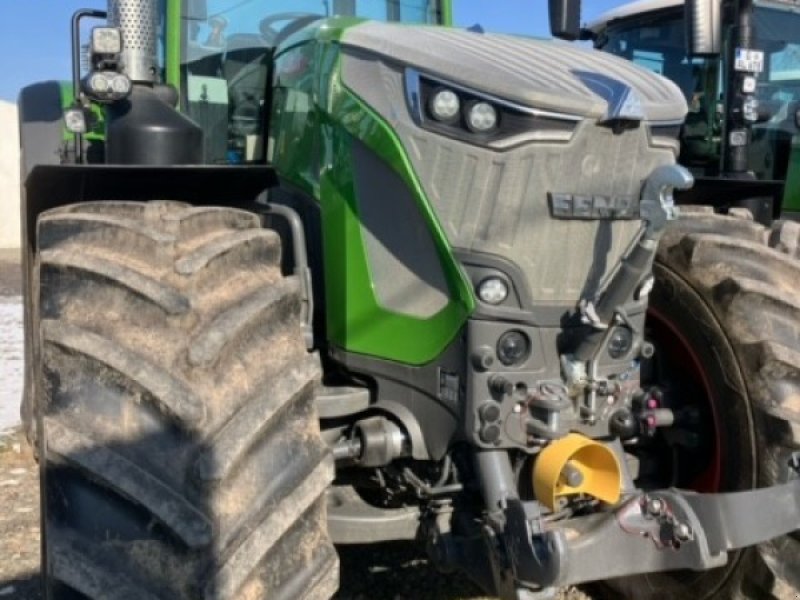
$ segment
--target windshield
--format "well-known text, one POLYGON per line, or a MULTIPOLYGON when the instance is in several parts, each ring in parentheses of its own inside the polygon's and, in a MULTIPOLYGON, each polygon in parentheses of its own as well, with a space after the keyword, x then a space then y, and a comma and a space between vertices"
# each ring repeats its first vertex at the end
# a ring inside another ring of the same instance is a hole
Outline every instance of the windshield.
MULTIPOLYGON (((682 10, 642 15, 611 24, 598 45, 604 50, 623 57, 671 79, 682 89, 690 107, 681 137, 681 163, 702 170, 703 174, 717 175, 719 168, 724 93, 723 78, 724 71, 718 59, 688 59, 685 48, 685 35, 682 10)), ((771 117, 768 121, 755 126, 750 154, 750 167, 760 179, 785 179, 792 137, 797 131, 793 116, 800 100, 800 12, 760 5, 755 12, 757 46, 765 52, 765 69, 758 79, 757 97, 771 117)))
POLYGON ((767 122, 754 126, 749 165, 760 179, 784 179, 788 170, 792 148, 792 138, 797 132, 795 113, 800 106, 800 13, 762 6, 756 9, 755 18, 758 47, 765 52, 765 67, 758 80, 757 96, 762 107, 770 117, 767 122))
POLYGON ((332 16, 354 16, 375 20, 433 24, 441 22, 440 1, 432 0, 183 0, 181 31, 182 47, 181 69, 183 110, 205 130, 205 162, 218 164, 264 162, 264 120, 270 50, 295 31, 321 17, 332 16))
POLYGON ((719 156, 720 125, 717 109, 720 85, 720 65, 717 59, 688 58, 686 53, 684 25, 681 11, 673 11, 668 14, 645 15, 613 24, 599 43, 603 50, 625 58, 647 69, 669 78, 681 88, 687 100, 689 110, 681 136, 681 164, 704 170, 718 168, 719 156))
POLYGON ((758 45, 765 53, 765 69, 759 79, 758 94, 761 101, 777 101, 785 105, 790 102, 800 100, 800 14, 776 9, 762 8, 756 10, 756 21, 758 45))

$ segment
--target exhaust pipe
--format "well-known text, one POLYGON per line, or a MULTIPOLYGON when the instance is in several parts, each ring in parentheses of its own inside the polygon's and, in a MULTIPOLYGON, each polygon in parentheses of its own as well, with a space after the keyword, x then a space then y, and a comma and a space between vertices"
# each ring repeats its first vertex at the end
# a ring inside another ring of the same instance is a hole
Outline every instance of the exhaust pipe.
POLYGON ((133 82, 154 84, 159 82, 158 49, 159 17, 157 9, 158 5, 158 0, 108 0, 108 22, 110 27, 116 27, 121 30, 123 39, 122 70, 133 82))
POLYGON ((106 136, 106 162, 110 164, 163 165, 202 164, 203 131, 197 124, 174 108, 178 97, 175 91, 161 84, 158 55, 159 19, 159 0, 108 0, 108 25, 120 29, 122 37, 121 71, 134 83, 130 98, 109 106, 106 136))

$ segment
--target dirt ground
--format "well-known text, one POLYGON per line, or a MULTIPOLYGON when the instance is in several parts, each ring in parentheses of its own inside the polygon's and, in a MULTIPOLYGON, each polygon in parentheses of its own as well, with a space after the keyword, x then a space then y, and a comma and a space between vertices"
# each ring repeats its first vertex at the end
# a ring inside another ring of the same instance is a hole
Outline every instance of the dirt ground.
POLYGON ((24 437, 17 432, 0 432, 0 599, 35 600, 41 598, 38 582, 39 558, 39 517, 38 470, 24 437))
POLYGON ((21 269, 19 265, 20 257, 20 251, 15 249, 0 249, 0 296, 17 296, 21 294, 22 283, 21 282, 21 269))
MULTIPOLYGON (((40 541, 39 518, 38 469, 28 446, 19 430, 0 433, 0 600, 41 600, 39 576, 39 545, 40 541)), ((339 547, 343 574, 340 592, 336 595, 336 600, 490 600, 461 575, 441 575, 429 566, 419 547, 411 544, 381 544, 375 547, 339 547)), ((564 590, 559 600, 588 600, 586 596, 575 590, 564 590)))
MULTIPOLYGON (((42 598, 39 588, 39 515, 38 470, 24 437, 17 430, 0 434, 0 600, 38 600, 42 598)), ((461 577, 443 577, 432 570, 414 546, 406 544, 387 544, 379 547, 377 552, 369 552, 369 565, 364 562, 365 548, 340 548, 344 576, 337 600, 371 600, 375 599, 402 600, 420 599, 441 600, 479 600, 484 596, 461 577)))

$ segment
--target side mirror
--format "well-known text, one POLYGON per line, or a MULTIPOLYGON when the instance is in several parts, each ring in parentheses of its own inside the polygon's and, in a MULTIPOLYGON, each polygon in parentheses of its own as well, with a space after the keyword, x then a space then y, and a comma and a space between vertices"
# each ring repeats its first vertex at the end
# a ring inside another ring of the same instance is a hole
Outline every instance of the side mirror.
POLYGON ((685 0, 685 16, 687 51, 690 57, 716 57, 720 55, 721 49, 722 28, 721 23, 721 0, 685 0))
POLYGON ((551 34, 555 37, 569 41, 573 41, 579 39, 581 34, 581 0, 549 0, 549 14, 551 34))

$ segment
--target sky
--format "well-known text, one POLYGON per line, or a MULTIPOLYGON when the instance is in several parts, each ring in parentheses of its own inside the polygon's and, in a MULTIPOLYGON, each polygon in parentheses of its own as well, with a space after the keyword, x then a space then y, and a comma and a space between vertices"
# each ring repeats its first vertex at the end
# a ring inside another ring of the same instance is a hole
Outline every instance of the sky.
MULTIPOLYGON (((71 66, 70 53, 70 19, 73 12, 80 8, 105 8, 106 0, 0 0, 3 10, 3 19, 0 25, 0 100, 15 101, 20 88, 32 82, 53 79, 69 79, 71 66)), ((547 0, 453 0, 456 25, 467 27, 479 23, 485 30, 543 36, 548 35, 547 0)), ((625 0, 585 0, 584 5, 584 20, 589 20, 613 6, 625 3, 625 0)))

